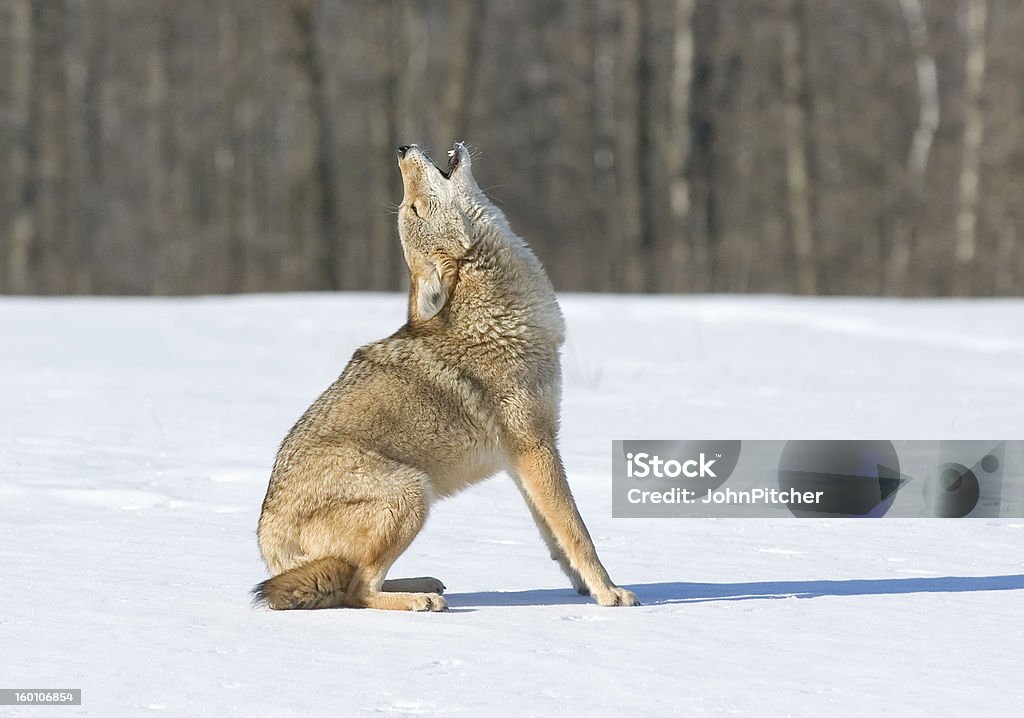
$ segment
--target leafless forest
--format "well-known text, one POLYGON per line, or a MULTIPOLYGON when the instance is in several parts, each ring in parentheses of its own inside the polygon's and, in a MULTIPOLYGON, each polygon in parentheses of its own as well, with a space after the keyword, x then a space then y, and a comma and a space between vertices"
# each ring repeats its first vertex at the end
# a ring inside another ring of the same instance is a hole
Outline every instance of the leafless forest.
POLYGON ((442 156, 454 138, 476 146, 475 174, 546 264, 561 290, 920 295, 1019 295, 1024 285, 1024 3, 1019 0, 548 0, 473 2, 297 0, 0 0, 0 293, 166 294, 343 289, 399 289, 406 282, 393 211, 402 193, 393 147, 415 141, 442 156))

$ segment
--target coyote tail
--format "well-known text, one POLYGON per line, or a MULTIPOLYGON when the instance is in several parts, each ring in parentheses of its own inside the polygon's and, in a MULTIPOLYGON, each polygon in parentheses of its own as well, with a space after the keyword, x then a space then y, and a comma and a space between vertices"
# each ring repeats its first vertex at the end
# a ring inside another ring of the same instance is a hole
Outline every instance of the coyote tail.
POLYGON ((342 607, 361 607, 357 597, 347 595, 352 581, 355 576, 355 566, 341 558, 326 557, 313 560, 279 574, 256 585, 252 590, 254 605, 263 605, 276 610, 301 609, 316 609, 342 607))

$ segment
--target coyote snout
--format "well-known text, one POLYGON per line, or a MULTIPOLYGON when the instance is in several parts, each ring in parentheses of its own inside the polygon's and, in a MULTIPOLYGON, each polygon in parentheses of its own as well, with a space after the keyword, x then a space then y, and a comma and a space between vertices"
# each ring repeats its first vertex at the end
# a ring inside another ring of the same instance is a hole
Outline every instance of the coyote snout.
POLYGON ((470 153, 456 142, 443 170, 414 144, 397 148, 404 193, 399 210, 399 233, 410 277, 408 320, 394 335, 358 349, 338 379, 317 399, 285 437, 275 461, 258 528, 259 547, 273 577, 254 588, 255 598, 276 609, 350 607, 435 611, 446 609, 441 582, 433 578, 384 580, 389 568, 422 529, 431 503, 504 470, 515 480, 550 552, 580 593, 592 595, 601 605, 637 605, 636 595, 611 583, 573 500, 557 446, 561 375, 558 353, 565 330, 553 289, 536 257, 482 192, 472 174, 470 153))

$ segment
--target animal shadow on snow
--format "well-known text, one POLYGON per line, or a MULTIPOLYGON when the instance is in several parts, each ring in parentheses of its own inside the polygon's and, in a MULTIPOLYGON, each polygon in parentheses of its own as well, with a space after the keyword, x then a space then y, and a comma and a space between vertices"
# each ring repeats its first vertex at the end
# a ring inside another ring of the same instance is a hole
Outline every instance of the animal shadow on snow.
MULTIPOLYGON (((956 593, 1011 590, 1024 590, 1024 574, 971 577, 956 576, 868 579, 781 581, 730 583, 699 583, 671 582, 628 585, 645 605, 796 598, 815 598, 829 596, 858 596, 924 593, 956 593)), ((495 606, 565 605, 593 603, 591 598, 579 595, 568 589, 544 589, 509 592, 490 591, 486 592, 454 593, 446 595, 452 608, 495 606)))

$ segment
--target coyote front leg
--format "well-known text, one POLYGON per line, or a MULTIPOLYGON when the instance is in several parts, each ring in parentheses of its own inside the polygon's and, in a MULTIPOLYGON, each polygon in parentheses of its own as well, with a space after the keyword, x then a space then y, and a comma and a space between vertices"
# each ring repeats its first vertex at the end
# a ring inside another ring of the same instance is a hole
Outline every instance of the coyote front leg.
POLYGON ((513 471, 512 477, 523 498, 548 549, 552 559, 556 561, 569 580, 575 590, 582 595, 590 595, 589 589, 578 572, 571 564, 566 554, 552 532, 547 522, 537 509, 522 483, 521 477, 513 471))
POLYGON ((638 606, 639 601, 633 592, 614 585, 600 561, 588 531, 583 522, 569 488, 561 459, 555 446, 542 445, 519 453, 515 458, 515 472, 527 498, 555 538, 574 570, 579 574, 592 596, 602 606, 638 606))

